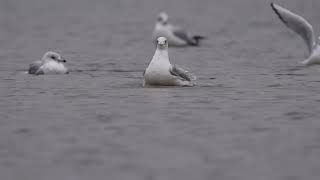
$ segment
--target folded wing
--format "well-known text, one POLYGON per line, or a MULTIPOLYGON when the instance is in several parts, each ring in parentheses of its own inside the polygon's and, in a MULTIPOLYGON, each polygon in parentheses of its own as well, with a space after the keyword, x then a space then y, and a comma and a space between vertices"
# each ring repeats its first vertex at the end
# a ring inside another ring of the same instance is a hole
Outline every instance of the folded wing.
POLYGON ((43 64, 43 62, 41 61, 34 61, 36 62, 32 62, 29 66, 29 68, 28 73, 31 74, 37 75, 42 74, 43 74, 43 70, 42 72, 41 67, 43 64))
POLYGON ((172 65, 172 66, 170 70, 171 75, 179 77, 184 80, 187 81, 188 81, 196 80, 196 77, 187 71, 180 67, 176 65, 172 65))

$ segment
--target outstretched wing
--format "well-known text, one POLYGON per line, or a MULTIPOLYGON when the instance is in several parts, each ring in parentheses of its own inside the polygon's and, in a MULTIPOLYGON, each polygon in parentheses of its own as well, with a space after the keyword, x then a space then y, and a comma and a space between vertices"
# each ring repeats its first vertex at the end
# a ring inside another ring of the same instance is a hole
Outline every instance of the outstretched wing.
POLYGON ((184 80, 189 81, 196 80, 196 77, 192 75, 192 74, 187 71, 176 65, 172 65, 172 66, 169 71, 170 71, 170 74, 174 76, 177 76, 183 79, 184 80))
POLYGON ((314 32, 312 27, 311 24, 302 17, 276 4, 272 3, 271 2, 271 6, 274 11, 278 16, 283 23, 289 28, 291 29, 302 37, 306 44, 307 44, 310 55, 311 54, 313 49, 314 48, 316 44, 315 39, 314 32))

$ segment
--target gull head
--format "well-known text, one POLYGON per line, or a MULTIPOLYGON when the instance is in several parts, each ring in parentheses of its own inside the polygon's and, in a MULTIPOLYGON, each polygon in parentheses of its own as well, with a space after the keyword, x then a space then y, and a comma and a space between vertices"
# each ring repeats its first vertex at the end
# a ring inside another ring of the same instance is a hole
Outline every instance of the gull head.
POLYGON ((42 59, 44 61, 55 61, 59 63, 66 63, 66 60, 62 58, 60 54, 59 54, 55 52, 50 51, 46 52, 42 59))
POLYGON ((157 22, 163 24, 161 25, 166 25, 168 22, 168 17, 167 13, 163 12, 162 12, 158 15, 157 22))
POLYGON ((164 49, 168 48, 168 42, 166 38, 164 37, 159 37, 157 40, 157 47, 160 49, 164 49))

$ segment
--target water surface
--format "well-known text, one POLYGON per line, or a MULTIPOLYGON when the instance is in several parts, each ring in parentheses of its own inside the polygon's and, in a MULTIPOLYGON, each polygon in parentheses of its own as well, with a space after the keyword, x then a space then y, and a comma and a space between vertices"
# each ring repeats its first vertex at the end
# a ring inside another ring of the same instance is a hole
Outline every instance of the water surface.
MULTIPOLYGON (((305 68, 297 63, 305 57, 306 48, 302 40, 288 30, 272 12, 268 0, 214 0, 112 0, 108 1, 98 0, 1 0, 0 5, 0 167, 1 179, 12 180, 86 180, 90 179, 131 180, 223 180, 319 180, 320 173, 320 66, 305 68), (174 22, 209 37, 199 48, 170 48, 171 62, 187 67, 198 76, 197 86, 189 88, 142 88, 142 74, 154 52, 154 47, 151 43, 151 34, 157 13, 166 10, 174 22), (30 76, 24 73, 31 62, 40 58, 48 50, 59 51, 67 60, 72 72, 67 75, 30 76)), ((305 16, 314 26, 316 33, 320 28, 319 0, 281 0, 281 4, 305 16)))

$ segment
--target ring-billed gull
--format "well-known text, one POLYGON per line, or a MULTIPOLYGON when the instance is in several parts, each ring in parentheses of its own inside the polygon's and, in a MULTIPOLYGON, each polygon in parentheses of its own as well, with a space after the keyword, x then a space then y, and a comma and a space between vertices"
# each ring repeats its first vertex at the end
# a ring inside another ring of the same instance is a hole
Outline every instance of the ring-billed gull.
POLYGON ((168 51, 168 42, 166 38, 164 37, 159 37, 157 40, 157 47, 154 55, 151 61, 148 66, 144 72, 144 79, 143 86, 151 85, 152 86, 191 86, 195 85, 191 82, 196 79, 196 77, 192 75, 187 71, 183 69, 176 65, 172 65, 169 60, 168 51))
POLYGON ((41 60, 35 61, 30 64, 28 72, 30 74, 36 75, 49 74, 64 74, 68 73, 68 69, 65 66, 66 60, 61 57, 58 53, 49 51, 50 52, 45 53, 41 60))
MULTIPOLYGON (((276 4, 272 3, 271 2, 271 6, 274 11, 285 25, 301 36, 307 45, 308 49, 308 58, 300 63, 304 64, 302 65, 307 65, 320 64, 320 47, 319 43, 315 37, 312 25, 306 20, 302 17, 276 4)), ((320 41, 320 37, 319 36, 318 41, 320 41)))
POLYGON ((198 35, 194 36, 189 34, 188 32, 181 28, 177 26, 173 25, 168 22, 168 16, 165 12, 161 12, 158 16, 154 29, 153 33, 153 37, 154 41, 156 41, 158 37, 166 37, 168 41, 170 46, 195 46, 199 45, 200 40, 204 39, 204 37, 198 35))

